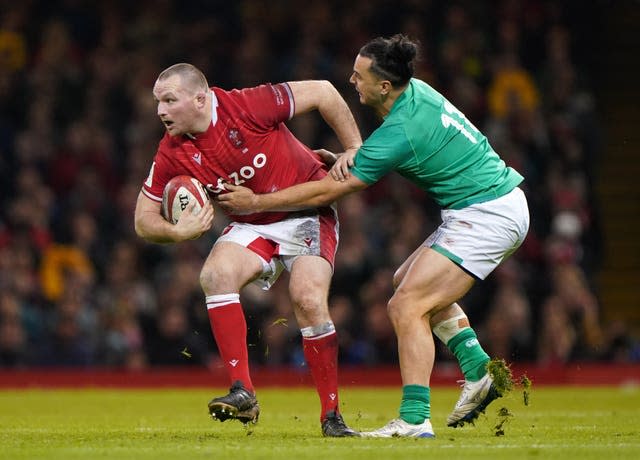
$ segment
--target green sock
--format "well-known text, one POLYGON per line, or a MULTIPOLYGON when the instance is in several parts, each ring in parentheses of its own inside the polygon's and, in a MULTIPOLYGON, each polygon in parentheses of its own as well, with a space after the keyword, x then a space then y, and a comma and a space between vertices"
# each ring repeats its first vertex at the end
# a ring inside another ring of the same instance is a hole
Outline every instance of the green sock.
POLYGON ((420 424, 430 417, 430 389, 431 388, 419 385, 405 385, 403 388, 403 392, 400 410, 400 418, 408 423, 415 424, 420 424))
POLYGON ((487 373, 486 365, 490 358, 482 348, 473 329, 469 327, 464 329, 452 338, 451 338, 447 344, 448 349, 454 354, 458 361, 466 380, 474 382, 479 380, 487 373))

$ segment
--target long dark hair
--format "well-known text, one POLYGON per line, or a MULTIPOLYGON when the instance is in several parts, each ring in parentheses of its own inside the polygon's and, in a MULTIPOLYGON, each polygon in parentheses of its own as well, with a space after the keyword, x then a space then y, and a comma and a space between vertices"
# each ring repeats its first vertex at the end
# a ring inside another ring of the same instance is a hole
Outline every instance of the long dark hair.
POLYGON ((372 62, 370 70, 383 79, 389 80, 394 87, 402 86, 406 85, 414 73, 414 62, 418 55, 419 44, 411 40, 403 34, 397 34, 389 38, 377 37, 366 44, 360 49, 359 54, 364 57, 370 58, 372 62))

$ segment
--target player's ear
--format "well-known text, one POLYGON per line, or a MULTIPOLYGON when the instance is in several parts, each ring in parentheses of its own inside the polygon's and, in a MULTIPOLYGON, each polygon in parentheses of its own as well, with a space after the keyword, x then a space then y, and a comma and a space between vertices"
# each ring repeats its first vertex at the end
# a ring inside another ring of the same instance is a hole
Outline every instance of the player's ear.
POLYGON ((206 104, 206 94, 203 92, 198 92, 196 95, 196 104, 198 108, 203 108, 206 104))
POLYGON ((387 96, 385 95, 389 94, 393 87, 392 86, 391 82, 387 80, 383 80, 380 82, 381 94, 387 96))

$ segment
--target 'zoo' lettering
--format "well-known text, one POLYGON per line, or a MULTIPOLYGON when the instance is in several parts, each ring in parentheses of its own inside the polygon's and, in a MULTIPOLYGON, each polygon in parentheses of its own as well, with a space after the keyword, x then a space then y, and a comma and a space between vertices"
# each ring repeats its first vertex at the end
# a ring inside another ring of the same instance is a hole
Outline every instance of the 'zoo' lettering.
MULTIPOLYGON (((239 171, 235 171, 229 174, 229 177, 234 185, 240 185, 244 183, 248 180, 254 177, 257 169, 261 169, 266 165, 267 159, 266 155, 263 153, 259 153, 254 156, 251 165, 242 166, 239 171)), ((224 191, 224 184, 225 180, 222 178, 218 178, 215 189, 212 185, 206 187, 213 193, 218 194, 224 191)))

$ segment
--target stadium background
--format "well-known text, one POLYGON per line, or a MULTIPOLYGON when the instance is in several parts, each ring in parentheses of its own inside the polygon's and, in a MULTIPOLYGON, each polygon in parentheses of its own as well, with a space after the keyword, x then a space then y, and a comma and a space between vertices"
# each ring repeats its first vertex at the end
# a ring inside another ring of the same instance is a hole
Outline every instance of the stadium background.
MULTIPOLYGON (((48 367, 154 369, 160 366, 189 366, 221 372, 197 278, 202 261, 226 221, 219 213, 214 231, 197 241, 167 247, 145 243, 133 232, 133 207, 163 129, 156 116, 151 88, 158 72, 174 62, 192 62, 205 71, 211 85, 227 88, 298 79, 329 79, 347 99, 365 137, 378 125, 370 111, 360 107, 348 79, 357 49, 372 37, 402 32, 423 43, 423 57, 416 74, 438 88, 484 132, 500 155, 523 174, 532 214, 531 232, 521 250, 462 301, 488 353, 516 363, 534 363, 542 368, 584 362, 635 364, 640 361, 640 251, 637 236, 640 196, 634 181, 640 172, 637 150, 638 93, 634 75, 638 46, 638 2, 469 1, 445 2, 424 0, 295 2, 291 1, 193 1, 87 2, 78 0, 0 2, 0 370, 48 367)), ((341 341, 340 363, 356 366, 383 366, 397 363, 395 338, 385 310, 393 271, 439 222, 436 206, 399 177, 390 176, 367 191, 341 200, 341 238, 330 303, 341 341)), ((287 298, 285 277, 268 294, 249 286, 243 293, 252 362, 266 369, 302 365, 299 332, 287 298)), ((314 114, 290 122, 291 129, 311 147, 340 150, 332 134, 314 114)), ((441 346, 437 363, 453 359, 441 346)))

